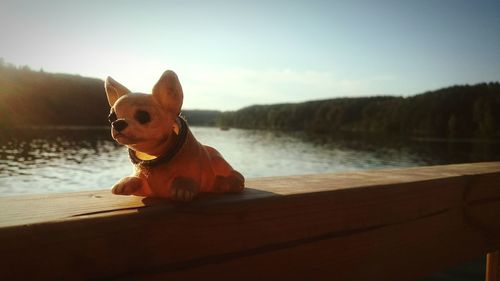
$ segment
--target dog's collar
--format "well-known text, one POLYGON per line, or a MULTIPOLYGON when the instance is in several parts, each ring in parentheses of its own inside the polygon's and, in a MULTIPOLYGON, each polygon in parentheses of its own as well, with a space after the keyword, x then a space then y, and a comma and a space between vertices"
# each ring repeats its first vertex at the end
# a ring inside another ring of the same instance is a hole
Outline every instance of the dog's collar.
POLYGON ((174 146, 164 154, 158 157, 151 160, 143 160, 138 158, 133 150, 129 148, 129 155, 130 159, 133 164, 142 166, 147 167, 151 167, 168 162, 176 155, 185 143, 188 131, 187 124, 185 120, 180 116, 179 119, 181 124, 179 132, 178 139, 174 146))

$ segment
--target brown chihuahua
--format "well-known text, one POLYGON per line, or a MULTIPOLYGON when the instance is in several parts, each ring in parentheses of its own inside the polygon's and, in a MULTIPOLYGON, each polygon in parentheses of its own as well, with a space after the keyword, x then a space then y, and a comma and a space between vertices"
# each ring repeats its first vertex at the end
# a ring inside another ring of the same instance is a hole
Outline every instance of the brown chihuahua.
POLYGON ((181 108, 183 101, 183 91, 177 75, 169 70, 164 72, 154 87, 152 94, 132 93, 125 87, 109 77, 105 80, 105 88, 108 101, 111 108, 109 118, 112 136, 119 144, 126 145, 129 149, 129 156, 135 167, 134 174, 121 180, 115 184, 112 190, 113 194, 159 197, 170 198, 177 201, 191 201, 199 192, 241 192, 244 187, 244 177, 227 163, 216 149, 200 144, 195 138, 189 129, 186 122, 180 115, 181 108))

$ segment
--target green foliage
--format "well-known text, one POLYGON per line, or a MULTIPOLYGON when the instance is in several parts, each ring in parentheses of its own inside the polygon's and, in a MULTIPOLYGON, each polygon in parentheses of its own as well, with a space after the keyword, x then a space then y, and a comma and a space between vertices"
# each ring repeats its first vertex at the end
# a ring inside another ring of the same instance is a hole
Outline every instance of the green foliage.
POLYGON ((247 107, 234 112, 224 112, 217 121, 220 126, 225 126, 256 129, 301 130, 319 133, 334 134, 340 132, 364 132, 413 136, 465 138, 500 138, 500 83, 484 83, 475 85, 455 86, 410 97, 388 97, 342 98, 291 104, 260 105, 247 107))
MULTIPOLYGON (((193 110, 182 111, 190 124, 197 125, 246 128, 251 129, 300 130, 316 133, 331 134, 342 132, 364 132, 416 136, 464 138, 500 138, 500 84, 496 82, 473 85, 455 86, 406 98, 385 96, 356 98, 346 98, 312 101, 294 104, 254 105, 232 112, 193 110)), ((106 126, 109 107, 107 103, 102 80, 71 75, 32 71, 27 67, 16 67, 0 59, 0 128, 35 126, 106 126)))
POLYGON ((212 110, 183 110, 181 114, 187 121, 190 125, 203 126, 214 126, 216 125, 216 121, 221 113, 220 111, 212 110))
MULTIPOLYGON (((47 73, 42 70, 38 72, 30 70, 27 66, 18 68, 5 62, 0 57, 0 128, 40 126, 108 126, 107 116, 110 112, 104 89, 104 81, 97 79, 88 78, 72 75, 47 73)), ((182 111, 191 125, 215 125, 215 121, 220 113, 219 111, 193 110, 182 111)))
POLYGON ((96 126, 108 124, 106 119, 109 109, 105 94, 102 80, 63 74, 52 74, 44 72, 35 72, 26 67, 17 68, 0 62, 0 127, 49 126, 96 126))

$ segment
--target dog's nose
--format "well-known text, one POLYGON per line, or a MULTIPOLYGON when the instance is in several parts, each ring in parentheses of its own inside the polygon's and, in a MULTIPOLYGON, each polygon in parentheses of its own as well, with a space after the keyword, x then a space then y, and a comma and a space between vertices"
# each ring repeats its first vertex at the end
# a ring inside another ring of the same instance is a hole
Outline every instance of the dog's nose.
POLYGON ((117 121, 112 122, 112 126, 116 131, 120 132, 125 129, 128 125, 128 123, 124 120, 115 120, 117 121))

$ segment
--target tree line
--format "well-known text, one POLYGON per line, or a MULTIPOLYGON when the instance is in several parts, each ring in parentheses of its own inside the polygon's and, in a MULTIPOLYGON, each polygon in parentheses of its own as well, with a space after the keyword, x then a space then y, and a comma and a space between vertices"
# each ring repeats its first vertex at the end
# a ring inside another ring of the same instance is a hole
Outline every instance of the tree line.
POLYGON ((2 61, 0 65, 0 127, 5 128, 29 126, 95 126, 104 124, 109 111, 102 80, 91 78, 87 78, 75 75, 47 73, 43 71, 33 71, 26 67, 16 67, 2 61))
POLYGON ((334 134, 341 132, 355 132, 413 136, 449 138, 500 138, 500 86, 499 82, 470 85, 454 86, 409 97, 380 96, 356 98, 342 98, 295 103, 251 106, 232 112, 224 112, 218 119, 219 126, 253 129, 301 130, 315 133, 334 134))
MULTIPOLYGON (((249 106, 236 111, 226 112, 211 110, 183 110, 183 114, 191 125, 195 125, 263 129, 303 131, 326 134, 335 134, 339 132, 357 132, 412 136, 463 138, 500 138, 500 84, 496 82, 471 85, 454 86, 409 97, 380 96, 357 98, 340 98, 296 103, 249 106)), ((27 67, 17 67, 6 63, 0 58, 0 128, 7 128, 37 126, 108 126, 107 117, 109 110, 103 86, 104 82, 100 79, 82 77, 77 75, 57 74, 31 70, 27 67)))
MULTIPOLYGON (((42 70, 34 71, 26 66, 19 67, 5 63, 0 57, 0 129, 27 127, 60 126, 108 126, 107 117, 109 113, 109 108, 104 89, 104 81, 100 79, 82 77, 77 75, 47 73, 42 70)), ((205 126, 213 126, 220 111, 200 110, 184 110, 183 114, 190 124, 205 126)))

